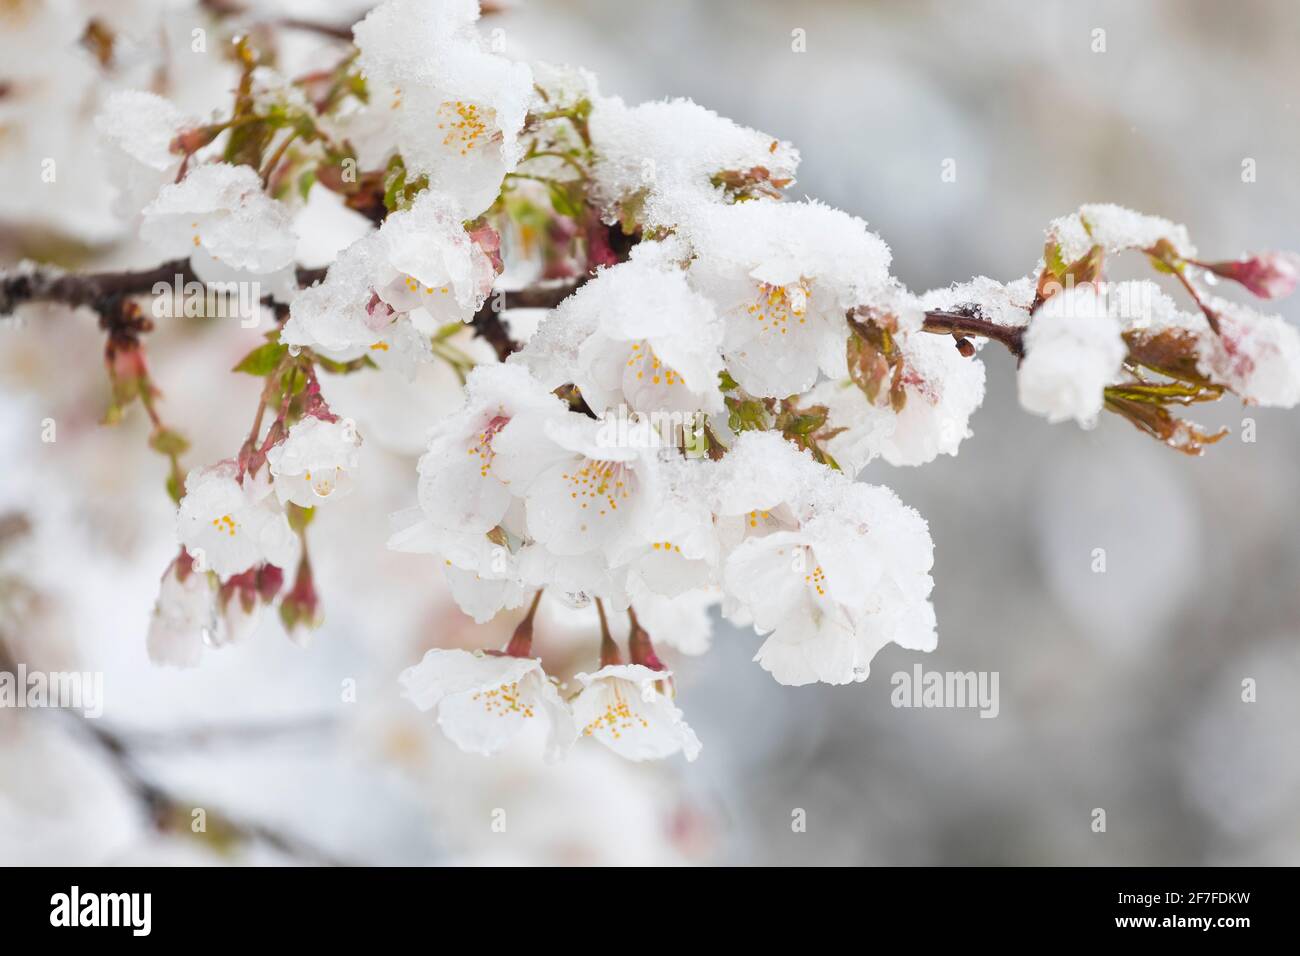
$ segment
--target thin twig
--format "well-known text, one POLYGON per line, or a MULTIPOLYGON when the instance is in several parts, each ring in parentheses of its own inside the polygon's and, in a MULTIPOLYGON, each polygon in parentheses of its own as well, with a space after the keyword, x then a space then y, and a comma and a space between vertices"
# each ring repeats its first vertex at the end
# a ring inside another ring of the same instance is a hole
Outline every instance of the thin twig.
MULTIPOLYGON (((108 761, 119 779, 145 811, 152 825, 160 831, 166 831, 189 817, 196 806, 181 801, 145 776, 137 767, 132 748, 124 738, 103 726, 101 722, 77 717, 82 731, 108 761)), ((242 841, 263 843, 281 853, 304 862, 327 866, 345 866, 349 864, 295 835, 289 834, 263 823, 238 819, 226 814, 207 810, 211 825, 229 832, 242 841)))
POLYGON ((1004 325, 957 312, 935 310, 926 312, 923 328, 924 331, 937 334, 952 334, 958 336, 976 336, 999 342, 1018 358, 1024 355, 1023 335, 1025 327, 1004 325))

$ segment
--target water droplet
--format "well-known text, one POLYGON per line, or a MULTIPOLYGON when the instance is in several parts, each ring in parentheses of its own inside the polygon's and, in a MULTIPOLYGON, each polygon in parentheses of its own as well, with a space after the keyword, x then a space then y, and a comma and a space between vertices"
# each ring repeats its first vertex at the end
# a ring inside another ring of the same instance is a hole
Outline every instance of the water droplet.
POLYGON ((562 592, 560 598, 562 602, 568 607, 574 609, 583 609, 590 606, 592 602, 591 597, 586 592, 578 591, 576 592, 562 592))

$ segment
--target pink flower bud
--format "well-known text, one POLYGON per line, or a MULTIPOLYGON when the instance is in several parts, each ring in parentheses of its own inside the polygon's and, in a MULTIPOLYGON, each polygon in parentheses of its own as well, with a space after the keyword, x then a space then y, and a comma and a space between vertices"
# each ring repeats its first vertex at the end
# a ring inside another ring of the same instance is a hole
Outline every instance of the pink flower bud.
POLYGON ((110 375, 114 380, 126 381, 131 380, 143 381, 148 378, 148 369, 143 349, 136 343, 110 343, 110 347, 105 351, 110 375))
POLYGON ((1282 298, 1292 293, 1300 280, 1300 256, 1287 252, 1260 253, 1247 259, 1204 264, 1206 268, 1217 275, 1240 283, 1257 297, 1268 299, 1282 298))
POLYGON ((171 152, 186 155, 192 154, 212 142, 223 129, 222 125, 213 125, 184 130, 180 133, 170 142, 169 147, 171 152))
POLYGON ((317 627, 320 622, 319 598, 315 590, 310 563, 304 558, 300 563, 293 587, 289 593, 285 595, 280 604, 279 613, 286 630, 292 633, 301 625, 309 629, 317 627))
POLYGON ((665 664, 658 658, 649 634, 636 620, 633 615, 628 641, 629 653, 633 664, 643 665, 653 670, 660 671, 667 669, 665 664))
POLYGON ((284 575, 283 570, 274 565, 266 564, 262 568, 258 576, 258 593, 264 603, 270 603, 283 587, 284 575))

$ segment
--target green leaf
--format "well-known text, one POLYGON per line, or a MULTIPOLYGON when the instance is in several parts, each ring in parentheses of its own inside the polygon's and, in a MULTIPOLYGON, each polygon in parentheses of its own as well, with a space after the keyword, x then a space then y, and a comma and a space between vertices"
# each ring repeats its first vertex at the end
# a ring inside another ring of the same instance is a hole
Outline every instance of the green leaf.
POLYGON ((1057 278, 1063 277, 1067 268, 1068 264, 1064 261, 1060 244, 1050 241, 1046 245, 1044 255, 1046 268, 1057 278))
POLYGON ((548 182, 548 188, 553 209, 560 214, 575 219, 581 218, 583 214, 583 204, 581 200, 573 195, 571 189, 562 184, 555 182, 548 182))
POLYGON ((269 342, 256 348, 245 356, 231 371, 263 377, 271 374, 280 364, 287 352, 287 347, 278 342, 269 342))
POLYGON ((234 165, 247 165, 256 170, 260 167, 264 153, 274 133, 274 129, 269 123, 259 120, 231 126, 224 156, 225 161, 234 165))

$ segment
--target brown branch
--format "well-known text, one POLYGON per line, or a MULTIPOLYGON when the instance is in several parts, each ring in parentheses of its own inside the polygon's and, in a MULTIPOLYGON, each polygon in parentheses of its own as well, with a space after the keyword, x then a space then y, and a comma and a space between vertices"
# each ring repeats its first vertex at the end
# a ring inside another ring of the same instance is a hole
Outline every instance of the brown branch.
MULTIPOLYGON (((146 270, 87 273, 68 273, 55 268, 39 267, 7 273, 0 277, 0 316, 12 314, 18 306, 29 303, 59 303, 71 306, 89 306, 101 312, 112 300, 124 296, 150 294, 155 286, 160 283, 170 286, 179 278, 182 285, 199 281, 191 268, 188 259, 175 259, 146 270)), ((299 268, 296 273, 299 285, 309 285, 323 278, 326 270, 299 268)), ((271 303, 268 296, 262 302, 271 303)))
MULTIPOLYGON (((182 826, 189 826, 194 805, 184 803, 153 782, 138 768, 133 745, 121 734, 108 730, 99 719, 90 719, 66 710, 54 710, 55 714, 67 717, 104 758, 127 793, 137 802, 151 826, 160 832, 174 832, 182 826)), ((300 838, 259 822, 240 820, 210 809, 207 813, 209 827, 244 842, 260 842, 285 855, 305 863, 328 866, 344 866, 348 864, 300 838)), ((0 633, 0 671, 14 672, 17 661, 0 633)), ((248 727, 209 728, 188 742, 202 744, 210 737, 229 730, 246 731, 248 727)), ((284 728, 284 732, 295 732, 304 729, 305 721, 298 725, 284 728)))
MULTIPOLYGON (((87 737, 107 760, 126 789, 140 804, 153 827, 161 832, 173 831, 188 824, 195 806, 181 801, 147 778, 137 767, 131 748, 122 737, 104 727, 99 721, 79 718, 79 725, 87 737)), ((310 864, 329 866, 345 866, 349 864, 295 836, 258 822, 239 820, 226 814, 205 808, 209 826, 218 832, 228 834, 243 842, 260 842, 285 855, 310 864)))
MULTIPOLYGON (((146 270, 87 273, 67 273, 57 269, 40 267, 0 275, 0 316, 11 314, 18 306, 29 303, 59 303, 75 307, 89 306, 102 314, 125 296, 150 294, 159 282, 171 286, 178 278, 183 285, 198 281, 187 259, 176 259, 146 270)), ((501 311, 514 308, 554 308, 582 284, 586 277, 571 280, 494 293, 474 317, 471 323, 476 333, 490 343, 502 361, 519 348, 501 318, 501 311)), ((324 279, 326 268, 298 268, 297 283, 305 287, 324 279)), ((268 298, 263 297, 263 304, 274 308, 280 321, 287 317, 287 307, 268 298)))
POLYGON ((520 348, 520 344, 513 339, 501 317, 501 312, 514 308, 555 308, 584 282, 585 277, 553 284, 536 286, 493 294, 476 314, 471 323, 476 333, 493 347, 499 360, 503 361, 520 348))
MULTIPOLYGON (((75 274, 53 269, 37 268, 0 276, 0 315, 11 314, 18 305, 37 302, 53 302, 101 309, 117 296, 150 294, 157 283, 172 284, 179 275, 183 284, 197 280, 187 259, 177 259, 146 270, 75 274)), ((503 310, 518 308, 553 308, 574 292, 586 279, 582 278, 493 294, 474 317, 471 323, 476 332, 492 346, 502 361, 520 347, 510 334, 500 315, 503 310)), ((960 312, 936 310, 925 313, 924 332, 980 337, 999 342, 1018 358, 1023 356, 1023 327, 1003 325, 960 312)), ((327 271, 323 268, 298 268, 297 278, 300 285, 307 286, 322 279, 327 271)))
POLYGON ((969 336, 985 338, 998 342, 1005 347, 1017 358, 1023 357, 1024 351, 1023 341, 1024 327, 1004 325, 962 313, 939 310, 926 311, 923 327, 924 331, 937 334, 951 334, 959 338, 969 336))

